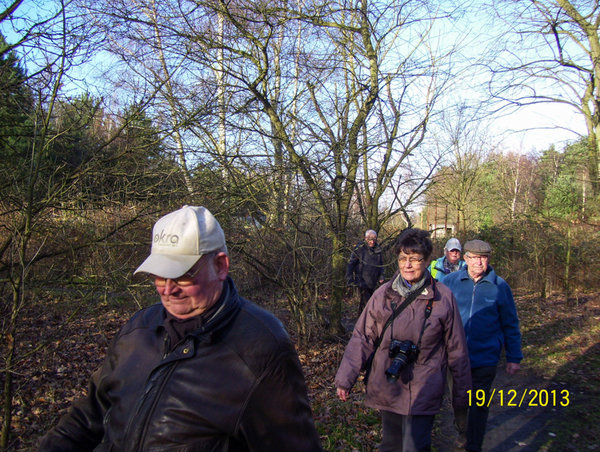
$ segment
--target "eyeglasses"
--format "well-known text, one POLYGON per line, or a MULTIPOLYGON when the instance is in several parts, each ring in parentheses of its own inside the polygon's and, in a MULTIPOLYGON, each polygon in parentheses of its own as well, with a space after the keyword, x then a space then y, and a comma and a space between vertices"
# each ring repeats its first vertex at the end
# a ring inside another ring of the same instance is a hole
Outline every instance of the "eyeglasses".
POLYGON ((398 262, 401 264, 405 264, 408 261, 412 265, 419 263, 420 263, 426 259, 424 257, 420 258, 416 258, 403 256, 398 258, 398 262))
POLYGON ((213 253, 211 253, 205 260, 193 273, 187 272, 181 276, 177 278, 164 278, 156 275, 150 274, 147 275, 147 279, 154 285, 158 287, 165 287, 167 283, 167 280, 170 280, 179 287, 188 287, 194 285, 194 278, 201 269, 212 259, 213 253))
POLYGON ((476 260, 483 261, 487 261, 489 258, 489 256, 483 255, 480 256, 480 255, 473 256, 473 255, 466 254, 465 257, 474 261, 476 260))

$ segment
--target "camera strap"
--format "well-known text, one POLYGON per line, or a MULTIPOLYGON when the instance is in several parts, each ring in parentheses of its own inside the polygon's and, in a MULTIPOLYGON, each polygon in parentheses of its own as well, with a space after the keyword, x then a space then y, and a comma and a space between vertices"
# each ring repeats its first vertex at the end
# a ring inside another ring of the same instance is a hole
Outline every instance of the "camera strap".
MULTIPOLYGON (((395 318, 399 316, 401 312, 417 298, 426 289, 427 285, 423 285, 425 286, 420 290, 410 293, 403 303, 396 308, 392 314, 388 319, 384 325, 382 329, 381 333, 375 341, 374 346, 373 353, 377 350, 383 338, 384 334, 387 329, 393 322, 395 318)), ((431 312, 431 307, 428 303, 426 310, 426 320, 431 312), (429 313, 427 313, 427 309, 429 309, 429 313)), ((433 284, 433 277, 432 280, 432 288, 434 288, 433 284)), ((433 301, 430 300, 432 305, 433 301)))
MULTIPOLYGON (((375 341, 373 350, 367 360, 363 365, 362 370, 366 371, 364 379, 365 387, 367 384, 372 364, 375 354, 379 347, 383 339, 384 334, 388 327, 393 323, 394 319, 420 295, 424 292, 428 285, 424 285, 424 287, 420 290, 410 293, 403 303, 396 308, 384 325, 380 334, 375 341)), ((421 338, 425 329, 425 324, 431 313, 433 305, 433 298, 428 301, 425 312, 425 320, 421 332, 421 338)), ((431 285, 433 294, 435 297, 435 279, 431 277, 431 285)), ((421 341, 419 337, 419 346, 421 341)))
POLYGON ((422 337, 426 328, 426 324, 429 317, 430 317, 433 306, 434 299, 432 297, 428 302, 425 311, 425 316, 424 321, 422 327, 417 345, 418 349, 420 349, 422 337))
POLYGON ((370 355, 361 368, 366 371, 364 379, 365 386, 368 381, 373 360, 376 353, 382 341, 384 334, 388 327, 392 324, 394 319, 415 299, 425 290, 425 286, 420 290, 410 293, 403 303, 395 309, 384 325, 380 334, 375 341, 373 349, 370 355))

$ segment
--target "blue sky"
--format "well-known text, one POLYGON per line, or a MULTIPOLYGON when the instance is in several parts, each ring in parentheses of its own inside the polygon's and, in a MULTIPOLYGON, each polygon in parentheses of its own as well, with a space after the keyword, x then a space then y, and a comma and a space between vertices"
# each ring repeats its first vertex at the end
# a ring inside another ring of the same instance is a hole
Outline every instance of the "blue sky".
POLYGON ((583 116, 567 105, 555 103, 548 103, 524 107, 517 111, 494 121, 494 125, 504 137, 503 143, 508 149, 526 154, 533 149, 540 151, 547 149, 552 144, 556 144, 558 150, 563 145, 578 139, 578 134, 587 135, 583 116))

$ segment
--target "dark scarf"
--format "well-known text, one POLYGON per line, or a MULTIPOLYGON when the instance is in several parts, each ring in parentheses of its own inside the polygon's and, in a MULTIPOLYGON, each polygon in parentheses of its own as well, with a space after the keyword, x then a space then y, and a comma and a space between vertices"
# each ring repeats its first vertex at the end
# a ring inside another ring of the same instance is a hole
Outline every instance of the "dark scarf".
POLYGON ((182 319, 176 317, 166 310, 166 316, 163 324, 170 338, 171 350, 189 334, 199 329, 212 318, 222 305, 228 294, 229 288, 227 284, 223 284, 223 289, 221 294, 216 303, 203 313, 193 317, 182 319))

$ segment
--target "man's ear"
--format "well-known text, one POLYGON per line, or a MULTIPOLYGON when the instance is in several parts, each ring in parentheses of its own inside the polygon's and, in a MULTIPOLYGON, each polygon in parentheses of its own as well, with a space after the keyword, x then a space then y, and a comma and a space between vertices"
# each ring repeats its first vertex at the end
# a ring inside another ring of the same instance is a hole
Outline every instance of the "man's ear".
POLYGON ((229 268, 229 261, 228 256, 225 252, 220 252, 215 256, 214 261, 215 265, 215 269, 217 276, 221 281, 225 281, 228 274, 229 268))

